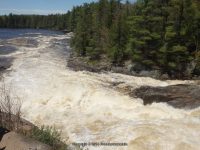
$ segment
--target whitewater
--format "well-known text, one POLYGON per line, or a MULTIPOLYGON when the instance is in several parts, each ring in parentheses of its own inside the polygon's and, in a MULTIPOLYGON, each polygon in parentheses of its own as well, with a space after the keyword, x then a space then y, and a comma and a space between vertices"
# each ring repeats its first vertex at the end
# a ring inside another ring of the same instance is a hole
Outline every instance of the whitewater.
POLYGON ((14 58, 11 66, 4 75, 6 85, 10 85, 15 93, 22 101, 22 117, 30 121, 39 126, 44 125, 54 126, 62 132, 62 140, 68 144, 75 142, 78 143, 101 142, 110 143, 127 143, 128 146, 119 147, 113 146, 87 146, 89 150, 200 150, 200 108, 191 110, 177 109, 164 103, 154 103, 151 105, 144 106, 142 100, 137 98, 132 98, 113 87, 113 83, 123 83, 118 85, 122 90, 125 86, 130 86, 134 89, 145 85, 154 86, 164 86, 178 84, 189 84, 194 81, 161 81, 145 77, 137 77, 113 73, 109 72, 105 73, 93 73, 85 71, 80 71, 76 72, 67 67, 67 60, 71 50, 69 44, 71 36, 63 34, 56 34, 47 35, 38 33, 29 33, 22 37, 17 37, 6 39, 8 43, 10 42, 17 50, 4 56, 14 58), (19 44, 18 41, 31 39, 37 41, 37 45, 33 47, 19 44))

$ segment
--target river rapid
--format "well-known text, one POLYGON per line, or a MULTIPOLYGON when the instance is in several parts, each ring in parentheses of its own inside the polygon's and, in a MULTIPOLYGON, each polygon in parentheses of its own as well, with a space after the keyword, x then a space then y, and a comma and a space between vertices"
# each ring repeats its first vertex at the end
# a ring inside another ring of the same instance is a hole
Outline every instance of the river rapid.
POLYGON ((112 83, 120 82, 120 88, 130 86, 134 89, 144 85, 155 86, 164 86, 178 84, 192 83, 192 81, 161 81, 145 77, 137 77, 113 73, 93 73, 85 71, 75 72, 66 67, 70 49, 69 45, 70 35, 66 35, 59 32, 55 32, 42 30, 4 30, 0 29, 0 57, 9 58, 13 59, 11 67, 4 73, 4 82, 8 85, 12 87, 12 91, 22 100, 22 113, 23 117, 37 125, 48 125, 53 126, 62 131, 62 140, 69 144, 74 142, 79 143, 97 142, 114 143, 126 143, 129 145, 124 147, 116 146, 88 146, 88 150, 183 150, 200 150, 200 108, 190 110, 176 109, 164 103, 155 103, 151 105, 144 106, 141 99, 132 98, 112 87, 112 83), (11 46, 9 53, 1 52, 4 48, 11 46))

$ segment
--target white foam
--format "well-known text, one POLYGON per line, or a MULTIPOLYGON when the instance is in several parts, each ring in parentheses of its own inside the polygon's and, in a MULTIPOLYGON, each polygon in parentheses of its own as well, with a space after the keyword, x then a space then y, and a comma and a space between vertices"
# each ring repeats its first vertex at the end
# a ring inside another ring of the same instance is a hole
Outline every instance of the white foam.
MULTIPOLYGON (((23 117, 39 125, 53 125, 62 131, 62 136, 64 141, 69 142, 120 142, 130 143, 128 147, 124 147, 124 149, 160 149, 164 150, 173 149, 199 149, 200 145, 200 109, 190 110, 191 111, 175 109, 163 103, 144 106, 141 100, 132 98, 113 89, 109 86, 111 82, 123 82, 122 86, 126 86, 130 85, 136 88, 143 85, 160 86, 165 86, 180 83, 185 83, 188 81, 161 81, 149 78, 136 77, 112 73, 99 74, 86 72, 76 72, 66 69, 66 62, 65 57, 62 57, 62 50, 51 48, 52 40, 70 38, 65 35, 49 36, 44 36, 40 35, 34 39, 38 39, 40 45, 36 48, 26 48, 20 49, 21 55, 17 55, 12 67, 12 71, 5 79, 7 84, 12 83, 18 96, 23 100, 23 117)), ((91 149, 118 149, 115 147, 88 147, 91 149)))

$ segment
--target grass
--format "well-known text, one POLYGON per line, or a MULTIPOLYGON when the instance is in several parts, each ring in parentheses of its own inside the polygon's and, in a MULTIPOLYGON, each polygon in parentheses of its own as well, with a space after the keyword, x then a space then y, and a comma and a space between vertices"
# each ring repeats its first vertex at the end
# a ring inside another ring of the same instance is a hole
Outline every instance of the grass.
POLYGON ((2 78, 2 83, 0 83, 0 126, 8 129, 9 130, 18 130, 19 126, 20 128, 21 116, 21 109, 22 103, 20 99, 14 94, 11 91, 11 87, 7 88, 3 79, 2 78))
POLYGON ((49 126, 45 126, 37 127, 33 125, 31 125, 31 130, 27 132, 22 128, 21 127, 23 126, 23 122, 21 116, 21 109, 22 103, 20 99, 11 92, 10 88, 7 88, 4 82, 3 82, 2 86, 0 83, 0 127, 3 127, 11 131, 14 131, 36 140, 42 143, 46 144, 50 146, 55 150, 79 150, 81 149, 77 147, 71 148, 63 142, 62 143, 61 136, 61 132, 59 131, 54 127, 49 126))
POLYGON ((55 129, 55 127, 45 126, 41 126, 40 128, 36 127, 32 129, 30 136, 32 138, 36 140, 51 146, 54 148, 52 149, 59 150, 66 150, 67 146, 68 145, 66 145, 62 142, 61 141, 61 132, 55 129))
POLYGON ((47 126, 41 126, 40 128, 36 127, 32 129, 31 134, 29 136, 34 139, 43 143, 49 145, 54 149, 52 150, 83 150, 79 147, 71 147, 63 142, 61 140, 61 132, 56 129, 55 127, 47 126))

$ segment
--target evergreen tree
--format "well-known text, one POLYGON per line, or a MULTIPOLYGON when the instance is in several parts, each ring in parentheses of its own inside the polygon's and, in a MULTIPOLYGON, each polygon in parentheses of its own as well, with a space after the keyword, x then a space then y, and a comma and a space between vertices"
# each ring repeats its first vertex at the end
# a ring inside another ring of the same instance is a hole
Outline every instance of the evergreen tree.
POLYGON ((7 28, 42 28, 60 30, 65 30, 74 32, 74 36, 72 41, 72 45, 78 55, 89 58, 89 60, 101 61, 101 59, 107 57, 113 64, 122 66, 126 60, 130 60, 143 66, 147 69, 158 69, 172 76, 179 77, 185 76, 188 67, 191 63, 196 64, 196 68, 194 72, 200 74, 200 0, 138 0, 134 3, 130 3, 129 1, 113 0, 99 0, 98 2, 94 2, 75 7, 70 11, 65 14, 58 14, 45 16, 43 15, 17 15, 11 14, 7 16, 0 16, 0 27, 7 28))

